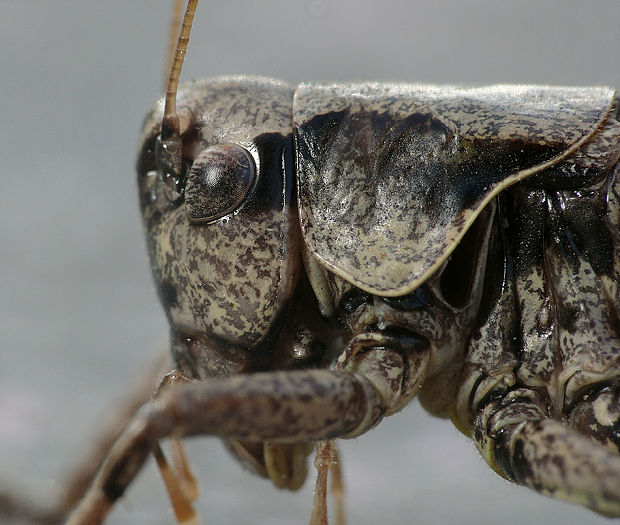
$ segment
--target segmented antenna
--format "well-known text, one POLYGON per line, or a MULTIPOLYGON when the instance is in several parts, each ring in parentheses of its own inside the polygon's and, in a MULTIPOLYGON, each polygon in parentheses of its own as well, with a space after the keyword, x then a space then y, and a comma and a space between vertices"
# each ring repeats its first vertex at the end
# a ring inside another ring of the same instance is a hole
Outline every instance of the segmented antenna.
POLYGON ((169 36, 167 50, 167 59, 163 75, 163 89, 166 90, 168 86, 169 76, 177 45, 178 38, 183 10, 184 0, 175 0, 169 30, 169 36))
POLYGON ((179 120, 176 111, 176 101, 178 82, 189 40, 190 32, 198 0, 188 0, 187 6, 182 24, 170 70, 167 87, 162 125, 161 140, 165 141, 178 140, 180 133, 179 120))

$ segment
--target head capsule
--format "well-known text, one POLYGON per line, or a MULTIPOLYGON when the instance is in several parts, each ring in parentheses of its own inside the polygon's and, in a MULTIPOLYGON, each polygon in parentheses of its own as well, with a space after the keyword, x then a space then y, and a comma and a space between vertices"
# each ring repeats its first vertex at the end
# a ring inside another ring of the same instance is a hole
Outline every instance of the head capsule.
POLYGON ((293 178, 291 115, 293 90, 285 84, 264 79, 230 78, 204 80, 180 89, 177 101, 182 143, 182 166, 171 169, 164 141, 160 137, 163 104, 159 103, 147 118, 139 148, 138 179, 141 206, 152 270, 159 295, 172 329, 174 356, 199 375, 210 375, 209 370, 231 360, 252 360, 264 352, 270 339, 276 336, 282 312, 292 295, 299 273, 298 230, 295 209, 291 209, 293 178), (205 355, 205 346, 220 352, 221 362, 205 355))

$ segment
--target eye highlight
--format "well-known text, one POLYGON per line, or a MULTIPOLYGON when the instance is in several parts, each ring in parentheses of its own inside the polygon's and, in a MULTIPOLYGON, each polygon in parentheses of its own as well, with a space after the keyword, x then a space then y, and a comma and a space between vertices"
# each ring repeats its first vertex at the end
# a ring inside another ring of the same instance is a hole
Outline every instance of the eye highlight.
POLYGON ((253 184, 255 177, 255 165, 251 155, 245 148, 234 144, 218 144, 207 147, 196 157, 189 172, 185 188, 185 200, 190 221, 196 223, 211 222, 237 209, 244 201, 253 184))

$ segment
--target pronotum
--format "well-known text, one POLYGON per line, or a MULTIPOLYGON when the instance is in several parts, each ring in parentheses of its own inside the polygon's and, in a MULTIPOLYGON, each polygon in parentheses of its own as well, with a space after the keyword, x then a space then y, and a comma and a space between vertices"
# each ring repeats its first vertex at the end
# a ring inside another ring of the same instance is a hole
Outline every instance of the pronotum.
MULTIPOLYGON (((408 411, 408 415, 405 417, 409 417, 414 410, 415 409, 411 409, 408 411)), ((314 75, 310 74, 312 75, 305 75, 301 78, 307 78, 307 76, 314 77, 312 76, 316 77, 318 75, 314 75)), ((419 78, 408 74, 407 77, 408 78, 419 78)), ((300 78, 300 75, 296 75, 296 78, 300 78)), ((331 76, 329 75, 323 75, 326 77, 331 76)), ((459 79, 463 76, 462 75, 458 77, 459 79)), ((367 74, 366 74, 365 76, 371 76, 367 74)), ((237 70, 237 68, 234 68, 234 70, 237 70)), ((222 72, 226 70, 222 69, 222 72)), ((276 74, 277 73, 274 73, 274 77, 276 74)), ((345 457, 345 462, 346 460, 346 455, 345 457)), ((346 467, 346 462, 345 464, 345 469, 346 467)), ((446 427, 446 425, 443 426, 446 427)), ((446 430, 447 432, 447 427, 446 430)))

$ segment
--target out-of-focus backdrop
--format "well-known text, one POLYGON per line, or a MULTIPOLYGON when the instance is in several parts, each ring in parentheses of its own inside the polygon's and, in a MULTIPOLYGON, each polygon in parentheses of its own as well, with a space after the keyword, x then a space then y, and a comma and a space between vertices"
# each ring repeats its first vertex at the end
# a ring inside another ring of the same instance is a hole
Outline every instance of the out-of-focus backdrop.
MULTIPOLYGON (((94 439, 105 415, 117 409, 121 393, 138 378, 165 343, 168 331, 151 283, 137 206, 134 169, 136 143, 143 115, 160 92, 171 2, 146 0, 96 2, 3 0, 0 21, 0 269, 0 482, 40 501, 54 497, 71 465, 94 439)), ((183 79, 234 73, 260 74, 287 80, 382 80, 480 84, 498 82, 620 86, 620 2, 616 0, 567 0, 463 1, 232 0, 199 4, 183 79)), ((449 422, 432 419, 415 403, 362 438, 342 444, 349 524, 459 523, 550 524, 609 523, 582 508, 552 501, 506 483, 487 468, 468 439, 458 433, 449 422)), ((203 486, 199 507, 205 524, 307 524, 312 501, 312 480, 297 494, 276 491, 269 482, 245 474, 216 439, 195 439, 189 448, 203 486)), ((162 485, 151 463, 112 514, 110 524, 167 524, 173 521, 162 485)))

